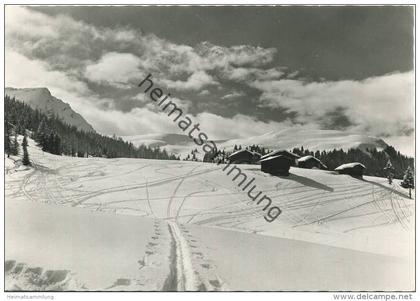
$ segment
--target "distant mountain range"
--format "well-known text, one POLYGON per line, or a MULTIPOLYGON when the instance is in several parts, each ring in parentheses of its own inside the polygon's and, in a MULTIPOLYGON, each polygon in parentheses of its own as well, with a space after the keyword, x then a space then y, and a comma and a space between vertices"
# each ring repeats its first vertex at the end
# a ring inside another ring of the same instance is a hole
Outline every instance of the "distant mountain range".
MULTIPOLYGON (((363 150, 376 148, 378 150, 383 150, 388 146, 386 142, 379 138, 364 135, 352 134, 336 130, 312 130, 296 128, 288 128, 276 132, 274 131, 258 136, 244 138, 215 141, 218 148, 230 150, 236 145, 248 146, 253 144, 260 145, 270 149, 285 149, 290 150, 296 147, 302 147, 312 150, 325 150, 340 149, 347 150, 353 148, 357 148, 363 150)), ((130 141, 136 145, 145 144, 149 146, 157 146, 162 147, 176 154, 186 155, 192 150, 196 148, 199 152, 201 148, 194 144, 191 138, 186 135, 178 134, 150 134, 146 135, 126 136, 121 137, 126 141, 130 141)))
MULTIPOLYGON (((262 135, 245 138, 219 140, 215 141, 218 148, 230 150, 236 145, 248 146, 254 144, 262 146, 271 149, 286 149, 290 150, 296 147, 302 147, 312 150, 325 150, 340 149, 347 150, 353 148, 357 148, 363 150, 376 148, 378 150, 383 150, 388 146, 386 142, 379 138, 364 135, 347 133, 342 131, 334 130, 305 129, 297 127, 293 127, 267 133, 262 135)), ((46 88, 24 88, 20 89, 12 88, 5 88, 5 94, 27 104, 32 108, 48 114, 56 115, 64 122, 86 132, 95 132, 92 126, 79 114, 72 109, 69 104, 51 95, 50 91, 46 88)), ((197 146, 189 136, 181 134, 151 134, 128 136, 121 136, 124 140, 132 142, 135 146, 143 144, 148 146, 165 148, 168 152, 184 156, 196 148, 201 154, 196 157, 203 157, 201 147, 197 146)))
POLYGON ((5 90, 5 94, 10 97, 25 103, 31 107, 49 115, 56 115, 64 122, 86 132, 95 132, 94 128, 79 114, 72 109, 69 104, 51 95, 50 91, 46 88, 23 88, 19 89, 8 87, 5 90))
MULTIPOLYGON (((168 152, 179 155, 183 155, 188 153, 197 148, 198 151, 202 147, 197 146, 193 141, 188 135, 177 134, 171 133, 166 133, 164 134, 150 134, 127 136, 122 136, 121 138, 126 141, 132 142, 134 145, 138 146, 143 144, 147 146, 154 147, 158 147, 165 148, 168 152)), ((220 140, 216 142, 217 146, 219 145, 218 143, 224 142, 227 140, 220 140)))
POLYGON ((246 138, 232 139, 222 143, 222 146, 227 148, 232 147, 236 144, 247 145, 257 144, 272 149, 291 149, 302 146, 307 149, 314 150, 327 150, 340 149, 347 150, 353 148, 355 148, 363 150, 376 148, 378 150, 383 150, 388 146, 386 142, 379 138, 365 135, 353 134, 337 130, 327 130, 296 128, 292 127, 276 131, 269 132, 263 135, 246 138))

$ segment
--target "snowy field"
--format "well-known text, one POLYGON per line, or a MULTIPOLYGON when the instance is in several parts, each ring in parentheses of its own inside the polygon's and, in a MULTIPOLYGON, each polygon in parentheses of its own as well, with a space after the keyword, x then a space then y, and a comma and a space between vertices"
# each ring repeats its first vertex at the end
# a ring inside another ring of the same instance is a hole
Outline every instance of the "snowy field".
POLYGON ((256 179, 257 191, 262 190, 283 212, 272 224, 265 221, 262 207, 250 202, 248 196, 222 170, 221 166, 207 163, 132 159, 76 158, 52 155, 41 151, 30 141, 29 151, 34 168, 22 167, 17 157, 6 159, 6 289, 13 290, 288 290, 414 290, 414 200, 407 198, 407 191, 398 187, 396 182, 391 186, 383 178, 367 177, 361 180, 327 171, 292 168, 290 177, 272 176, 261 172, 258 165, 240 165, 241 169, 256 179))

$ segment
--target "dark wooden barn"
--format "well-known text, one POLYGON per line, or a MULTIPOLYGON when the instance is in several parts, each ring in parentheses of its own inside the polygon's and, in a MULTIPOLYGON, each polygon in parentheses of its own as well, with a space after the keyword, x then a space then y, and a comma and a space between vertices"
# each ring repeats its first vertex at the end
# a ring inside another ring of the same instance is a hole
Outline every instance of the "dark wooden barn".
POLYGON ((282 155, 281 155, 270 157, 260 160, 261 166, 261 170, 264 172, 276 175, 280 175, 285 176, 289 175, 289 170, 292 165, 293 165, 293 161, 289 158, 282 155))
POLYGON ((300 156, 296 154, 286 150, 278 150, 276 151, 270 152, 270 153, 265 155, 261 157, 261 160, 267 159, 268 158, 277 156, 281 155, 285 157, 290 159, 292 162, 292 166, 297 166, 297 159, 301 158, 300 157, 300 156))
POLYGON ((363 175, 363 173, 366 168, 363 164, 356 162, 352 162, 354 163, 349 163, 338 166, 335 170, 336 171, 341 174, 347 174, 356 177, 362 177, 363 175))
POLYGON ((315 157, 309 155, 300 158, 296 161, 298 161, 298 167, 310 169, 315 168, 326 170, 327 168, 327 166, 320 161, 320 160, 315 157))
POLYGON ((254 153, 248 150, 239 150, 239 151, 232 153, 228 158, 228 159, 230 163, 241 164, 251 164, 255 162, 254 157, 254 153))

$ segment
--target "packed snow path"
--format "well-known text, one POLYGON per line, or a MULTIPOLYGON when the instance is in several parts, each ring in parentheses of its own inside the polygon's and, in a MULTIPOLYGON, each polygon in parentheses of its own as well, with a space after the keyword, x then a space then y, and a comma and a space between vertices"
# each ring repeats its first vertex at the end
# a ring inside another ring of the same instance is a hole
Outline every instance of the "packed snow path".
POLYGON ((176 222, 168 222, 170 230, 171 235, 173 240, 172 244, 174 245, 173 251, 176 254, 172 254, 171 258, 173 258, 173 262, 171 262, 171 268, 176 268, 176 271, 171 271, 173 275, 176 275, 176 287, 168 287, 168 290, 181 291, 196 291, 197 289, 196 281, 194 271, 191 260, 191 256, 187 242, 183 236, 176 222))

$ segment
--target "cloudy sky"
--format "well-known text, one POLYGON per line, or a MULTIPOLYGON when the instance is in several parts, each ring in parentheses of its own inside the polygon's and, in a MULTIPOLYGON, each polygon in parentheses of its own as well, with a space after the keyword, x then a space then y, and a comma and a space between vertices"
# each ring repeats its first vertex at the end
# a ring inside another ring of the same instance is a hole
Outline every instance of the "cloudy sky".
POLYGON ((161 113, 136 85, 149 73, 153 74, 154 82, 196 120, 211 139, 248 137, 293 126, 324 129, 335 129, 381 137, 407 154, 413 154, 414 119, 413 22, 413 7, 65 7, 30 7, 6 6, 6 87, 48 87, 53 95, 68 103, 88 120, 97 131, 104 134, 131 135, 164 132, 181 133, 169 118, 161 113))

